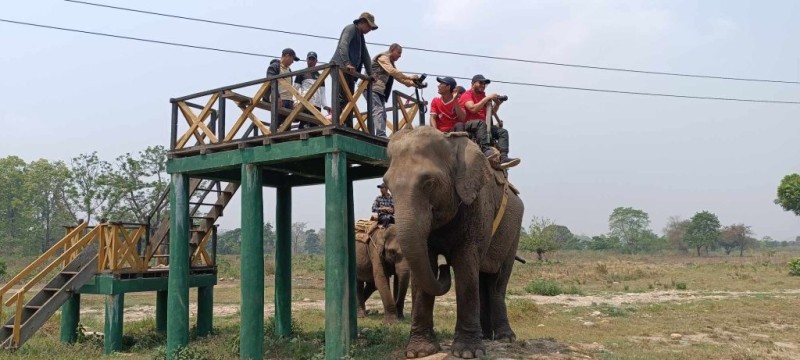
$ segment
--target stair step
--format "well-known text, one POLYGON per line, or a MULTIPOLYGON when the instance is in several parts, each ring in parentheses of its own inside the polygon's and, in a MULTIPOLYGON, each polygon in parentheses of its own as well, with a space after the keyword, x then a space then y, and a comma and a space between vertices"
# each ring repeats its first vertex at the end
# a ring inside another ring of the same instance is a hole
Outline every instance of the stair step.
POLYGON ((59 273, 65 275, 69 275, 73 276, 78 274, 80 272, 74 271, 62 271, 59 273))
POLYGON ((221 204, 212 203, 200 202, 189 202, 190 205, 198 205, 215 206, 224 206, 221 204))
POLYGON ((61 290, 60 288, 43 288, 42 291, 51 292, 57 292, 61 290))
POLYGON ((210 216, 204 215, 206 216, 191 216, 191 218, 196 219, 216 219, 216 217, 210 216))
POLYGON ((168 253, 167 255, 153 255, 152 258, 167 258, 169 257, 168 253))
POLYGON ((41 308, 41 306, 27 305, 25 305, 24 308, 27 309, 37 310, 41 308))
POLYGON ((220 190, 204 188, 197 188, 196 191, 208 191, 220 193, 232 193, 232 192, 224 190, 220 190))

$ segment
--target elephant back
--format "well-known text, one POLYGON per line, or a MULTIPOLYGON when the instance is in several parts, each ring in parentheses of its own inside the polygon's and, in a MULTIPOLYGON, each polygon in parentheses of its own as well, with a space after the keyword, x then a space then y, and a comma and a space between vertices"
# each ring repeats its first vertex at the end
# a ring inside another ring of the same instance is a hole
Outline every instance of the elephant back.
POLYGON ((374 220, 368 219, 361 219, 356 221, 355 228, 355 240, 364 243, 369 243, 371 234, 378 228, 378 222, 374 220))

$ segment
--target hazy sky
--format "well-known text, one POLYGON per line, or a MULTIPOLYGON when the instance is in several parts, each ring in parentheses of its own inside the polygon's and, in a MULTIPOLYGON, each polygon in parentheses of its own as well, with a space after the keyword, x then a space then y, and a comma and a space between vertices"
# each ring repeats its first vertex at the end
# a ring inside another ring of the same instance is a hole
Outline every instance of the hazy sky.
MULTIPOLYGON (((649 212, 653 229, 660 232, 669 215, 688 218, 702 209, 716 213, 723 224, 742 222, 752 226, 757 235, 790 241, 800 234, 800 219, 773 205, 777 184, 784 175, 800 171, 800 106, 657 98, 493 84, 486 90, 510 96, 500 114, 511 134, 511 155, 524 159, 510 174, 526 205, 525 223, 534 215, 551 218, 579 234, 594 235, 607 232, 608 216, 614 207, 631 206, 649 212)), ((661 71, 800 81, 800 1, 493 1, 467 0, 383 2, 169 1, 104 1, 103 3, 265 27, 335 36, 362 11, 373 12, 380 29, 367 35, 368 41, 558 62, 661 71)), ((106 160, 156 144, 169 145, 170 98, 262 77, 270 59, 158 45, 0 23, 0 127, 4 132, 0 156, 17 155, 29 161, 41 158, 64 160, 95 150, 106 160)), ((310 49, 319 53, 321 62, 330 59, 336 41, 217 26, 49 0, 0 2, 0 18, 138 37, 274 55, 291 45, 302 58, 310 49)), ((470 77, 479 72, 492 79, 647 92, 800 101, 800 86, 644 75, 506 62, 406 50, 397 65, 402 70, 470 77)), ((324 227, 323 187, 295 188, 293 221, 307 221, 313 227, 324 227)), ((356 217, 368 217, 378 180, 356 183, 356 217)), ((237 198, 220 221, 223 228, 238 227, 240 205, 237 198)), ((274 191, 265 190, 266 220, 274 219, 274 191)), ((424 91, 428 100, 435 96, 435 86, 424 91)), ((372 55, 385 49, 371 46, 372 55)))

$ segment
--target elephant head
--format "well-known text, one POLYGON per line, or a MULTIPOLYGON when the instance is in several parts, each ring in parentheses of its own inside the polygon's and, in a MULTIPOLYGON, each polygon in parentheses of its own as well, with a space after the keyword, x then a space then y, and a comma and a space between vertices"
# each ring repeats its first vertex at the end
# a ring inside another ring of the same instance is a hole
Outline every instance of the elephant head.
POLYGON ((413 130, 401 131, 393 135, 388 147, 390 165, 383 178, 392 193, 395 204, 396 237, 416 281, 422 290, 431 295, 440 296, 450 289, 450 271, 446 265, 440 266, 438 277, 429 248, 428 240, 431 233, 454 219, 462 205, 468 206, 474 201, 482 187, 489 182, 491 175, 487 161, 477 146, 464 135, 454 134, 446 135, 431 127, 421 127, 413 130))

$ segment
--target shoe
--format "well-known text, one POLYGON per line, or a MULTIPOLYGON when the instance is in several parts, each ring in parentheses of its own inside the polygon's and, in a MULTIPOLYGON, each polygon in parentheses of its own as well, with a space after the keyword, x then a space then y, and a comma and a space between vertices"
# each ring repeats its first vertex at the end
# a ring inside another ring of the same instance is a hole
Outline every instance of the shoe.
POLYGON ((521 160, 517 158, 510 158, 506 155, 503 155, 500 160, 500 168, 505 169, 516 166, 520 164, 521 160))
POLYGON ((484 153, 485 157, 491 162, 495 161, 499 158, 500 154, 495 150, 490 148, 484 151, 484 153))

